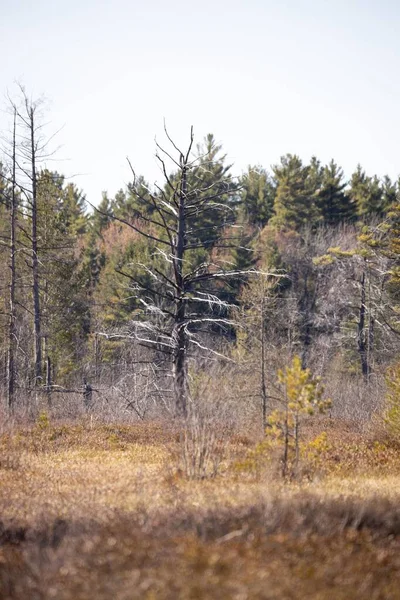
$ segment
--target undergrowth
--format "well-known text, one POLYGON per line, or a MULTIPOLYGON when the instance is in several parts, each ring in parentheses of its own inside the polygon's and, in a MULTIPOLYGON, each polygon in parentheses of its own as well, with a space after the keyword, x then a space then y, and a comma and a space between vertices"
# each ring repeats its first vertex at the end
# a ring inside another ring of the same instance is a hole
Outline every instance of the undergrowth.
MULTIPOLYGON (((298 599, 397 598, 400 581, 400 451, 392 438, 358 431, 349 423, 321 417, 304 429, 302 453, 303 475, 285 483, 279 475, 279 456, 249 431, 233 431, 229 436, 212 438, 221 453, 221 467, 213 478, 192 478, 174 460, 181 455, 182 423, 141 423, 133 426, 96 423, 88 419, 78 423, 54 422, 42 415, 33 426, 8 430, 0 438, 0 598, 82 600, 89 598, 294 598, 298 599), (260 469, 236 468, 250 458, 260 464, 260 469)), ((200 429, 200 442, 209 439, 200 429)))

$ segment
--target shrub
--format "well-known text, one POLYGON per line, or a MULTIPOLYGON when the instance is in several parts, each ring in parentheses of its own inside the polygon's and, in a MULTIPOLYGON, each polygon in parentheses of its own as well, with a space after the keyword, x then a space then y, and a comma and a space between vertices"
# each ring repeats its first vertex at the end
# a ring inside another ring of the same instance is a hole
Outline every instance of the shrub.
POLYGON ((389 368, 386 373, 386 382, 387 386, 386 403, 384 414, 384 421, 388 431, 395 438, 400 439, 400 362, 399 362, 389 368))
POLYGON ((223 448, 222 431, 219 431, 216 423, 207 417, 194 414, 188 418, 185 424, 184 430, 180 437, 180 448, 182 467, 183 472, 189 479, 203 479, 216 476, 222 459, 223 448))
POLYGON ((246 459, 237 465, 239 469, 255 472, 260 471, 260 465, 267 457, 272 455, 273 450, 277 450, 280 454, 281 473, 284 478, 292 478, 298 474, 300 459, 304 458, 308 460, 309 466, 317 466, 319 456, 329 447, 324 433, 308 444, 301 443, 301 424, 305 418, 309 418, 316 413, 324 413, 331 405, 331 400, 323 398, 324 389, 319 377, 314 377, 308 368, 303 370, 300 357, 295 356, 291 364, 284 369, 278 371, 278 383, 279 397, 275 398, 279 407, 272 411, 267 420, 267 427, 265 433, 265 439, 257 445, 255 449, 251 450, 246 459))

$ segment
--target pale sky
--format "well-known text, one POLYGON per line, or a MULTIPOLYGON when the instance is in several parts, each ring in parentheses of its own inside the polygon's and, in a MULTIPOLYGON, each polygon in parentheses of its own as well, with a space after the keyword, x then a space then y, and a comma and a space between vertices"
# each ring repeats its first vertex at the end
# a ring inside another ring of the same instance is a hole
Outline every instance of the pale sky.
MULTIPOLYGON (((198 141, 210 131, 221 142, 238 175, 249 164, 260 164, 268 169, 286 152, 298 153, 306 162, 314 154, 325 163, 334 157, 349 177, 359 161, 369 174, 399 176, 400 168, 398 148, 400 137, 400 4, 397 0, 203 0, 196 2, 177 0, 0 0, 0 95, 16 95, 15 80, 21 81, 34 98, 44 94, 48 100, 49 134, 64 125, 57 137, 59 163, 48 165, 71 177, 93 203, 98 203, 103 189, 112 196, 131 179, 125 158, 128 154, 137 172, 150 181, 163 181, 154 158, 154 137, 163 142, 163 121, 165 117, 171 135, 184 146, 192 124, 198 141)), ((7 115, 0 113, 0 131, 6 128, 7 115)))

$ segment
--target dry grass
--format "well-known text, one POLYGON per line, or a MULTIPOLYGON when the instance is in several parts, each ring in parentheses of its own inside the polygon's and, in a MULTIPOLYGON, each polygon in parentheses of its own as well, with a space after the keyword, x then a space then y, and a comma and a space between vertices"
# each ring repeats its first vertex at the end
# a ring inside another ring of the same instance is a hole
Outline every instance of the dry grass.
POLYGON ((0 439, 0 597, 6 599, 56 599, 206 598, 381 599, 400 598, 400 451, 393 445, 356 430, 351 424, 324 419, 306 433, 311 438, 322 429, 326 431, 331 444, 323 457, 323 467, 313 478, 285 485, 267 469, 261 478, 235 471, 234 465, 254 442, 244 434, 233 434, 223 453, 220 474, 212 480, 187 480, 171 459, 179 455, 179 428, 160 423, 125 426, 93 424, 89 421, 78 424, 52 424, 43 419, 33 427, 10 431, 0 439))

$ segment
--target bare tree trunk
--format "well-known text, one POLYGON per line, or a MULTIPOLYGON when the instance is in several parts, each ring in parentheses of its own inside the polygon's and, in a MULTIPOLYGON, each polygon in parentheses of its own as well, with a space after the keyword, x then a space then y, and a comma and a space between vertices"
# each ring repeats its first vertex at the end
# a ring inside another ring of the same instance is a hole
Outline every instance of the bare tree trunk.
POLYGON ((370 373, 370 369, 368 361, 367 345, 366 324, 366 291, 365 272, 363 271, 361 279, 361 294, 359 314, 358 329, 358 349, 361 363, 362 373, 365 378, 369 378, 368 377, 370 373))
POLYGON ((16 310, 15 297, 16 275, 16 206, 16 120, 17 114, 16 107, 14 107, 13 133, 12 148, 12 188, 10 212, 10 274, 9 297, 9 317, 8 340, 7 380, 7 396, 9 411, 13 410, 15 395, 15 388, 16 370, 15 366, 16 328, 16 310))
POLYGON ((35 385, 42 383, 42 351, 41 328, 40 293, 39 292, 39 267, 38 250, 37 227, 37 184, 36 161, 35 126, 34 110, 32 106, 29 109, 30 146, 31 156, 32 201, 32 222, 31 233, 32 241, 32 263, 33 285, 34 326, 34 365, 35 385))
POLYGON ((52 381, 51 370, 52 366, 51 364, 51 360, 49 356, 47 356, 46 361, 46 388, 47 400, 49 408, 51 407, 52 401, 51 395, 52 381))
POLYGON ((220 353, 202 343, 201 336, 211 330, 211 326, 224 329, 235 324, 227 315, 232 305, 219 297, 220 282, 226 283, 243 275, 254 273, 253 269, 226 269, 226 262, 210 255, 213 248, 237 248, 241 242, 238 236, 228 234, 227 227, 232 224, 234 212, 228 202, 237 188, 224 171, 213 173, 209 170, 214 161, 213 147, 209 147, 206 154, 195 158, 191 157, 194 138, 192 127, 189 146, 185 154, 181 152, 165 130, 168 140, 178 155, 177 161, 157 143, 157 158, 160 162, 167 183, 164 190, 156 184, 156 195, 147 189, 144 193, 136 182, 136 175, 128 159, 133 176, 133 183, 130 187, 131 192, 138 202, 137 219, 125 219, 94 207, 100 214, 124 224, 155 244, 163 263, 161 267, 140 265, 142 273, 134 273, 120 269, 116 271, 129 279, 145 308, 143 315, 144 319, 135 321, 130 335, 146 348, 153 349, 157 356, 165 355, 172 364, 171 380, 174 399, 175 415, 186 417, 188 413, 189 390, 187 365, 189 348, 196 347, 219 356, 220 353), (191 266, 192 259, 186 259, 189 252, 196 249, 205 249, 208 253, 201 264, 191 266), (168 175, 164 157, 170 158, 179 170, 171 179, 168 175), (144 281, 144 273, 151 276, 153 282, 144 281), (216 223, 209 224, 212 214, 216 223), (211 181, 207 181, 207 174, 211 173, 211 181))
POLYGON ((173 345, 173 370, 175 399, 177 416, 187 417, 187 387, 186 354, 187 336, 185 328, 185 287, 183 275, 183 263, 185 247, 186 227, 187 177, 187 168, 183 162, 185 157, 181 156, 182 174, 179 198, 178 229, 176 243, 176 251, 174 259, 175 275, 177 290, 177 294, 174 329, 172 337, 173 345))
POLYGON ((367 359, 369 370, 370 375, 372 371, 373 360, 375 325, 375 320, 373 312, 372 300, 371 289, 371 278, 369 273, 368 282, 368 324, 367 347, 367 359))
POLYGON ((293 431, 295 446, 294 471, 294 475, 297 475, 299 465, 300 455, 299 434, 299 415, 297 411, 296 412, 294 419, 294 433, 293 431))
POLYGON ((99 379, 100 348, 100 343, 99 338, 97 333, 95 333, 94 336, 94 352, 95 372, 95 382, 98 383, 99 379))
POLYGON ((303 295, 300 301, 300 314, 302 315, 302 319, 300 337, 302 344, 301 358, 302 362, 302 367, 303 369, 307 368, 310 350, 313 339, 313 318, 317 298, 318 288, 318 278, 315 282, 311 281, 311 290, 309 284, 312 277, 312 273, 306 273, 305 276, 304 290, 303 295))
POLYGON ((282 475, 284 479, 286 478, 288 473, 289 451, 289 429, 288 420, 286 419, 284 423, 284 451, 282 465, 282 475))
POLYGON ((265 329, 264 320, 265 302, 264 289, 263 292, 261 306, 261 388, 262 410, 262 418, 263 430, 265 434, 267 426, 267 406, 268 400, 266 382, 266 377, 265 360, 266 348, 265 329))

